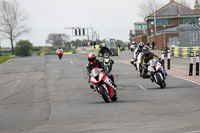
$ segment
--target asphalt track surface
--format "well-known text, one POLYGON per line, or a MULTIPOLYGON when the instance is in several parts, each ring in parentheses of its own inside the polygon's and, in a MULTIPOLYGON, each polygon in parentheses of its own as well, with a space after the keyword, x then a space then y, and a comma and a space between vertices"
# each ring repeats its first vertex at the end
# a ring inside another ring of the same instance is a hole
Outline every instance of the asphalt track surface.
POLYGON ((200 86, 194 83, 168 76, 166 81, 167 87, 163 90, 156 84, 147 79, 145 80, 140 78, 138 73, 131 65, 119 62, 133 55, 124 54, 123 56, 117 57, 112 57, 115 62, 112 73, 115 75, 115 80, 118 87, 118 101, 109 103, 105 103, 102 98, 97 93, 90 89, 87 80, 86 71, 85 67, 87 62, 87 55, 65 55, 61 61, 55 56, 28 57, 12 59, 0 65, 0 133, 109 133, 195 133, 200 133, 200 86))

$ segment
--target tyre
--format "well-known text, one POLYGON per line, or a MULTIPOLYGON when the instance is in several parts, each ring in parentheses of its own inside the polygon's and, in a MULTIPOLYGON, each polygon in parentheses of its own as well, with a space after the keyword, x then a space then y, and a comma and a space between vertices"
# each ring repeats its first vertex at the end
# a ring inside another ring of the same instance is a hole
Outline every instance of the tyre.
POLYGON ((60 53, 59 56, 58 54, 60 61, 62 57, 62 56, 60 53))
POLYGON ((114 94, 112 98, 110 99, 113 101, 117 101, 118 97, 117 99, 117 92, 118 91, 114 90, 114 94))
POLYGON ((142 66, 140 62, 139 65, 139 72, 142 73, 142 66))
POLYGON ((108 103, 110 102, 110 100, 109 96, 105 90, 101 85, 99 88, 99 89, 102 96, 105 102, 108 103))
POLYGON ((158 84, 159 84, 161 88, 164 88, 165 86, 165 82, 164 82, 159 74, 156 75, 156 76, 158 84))

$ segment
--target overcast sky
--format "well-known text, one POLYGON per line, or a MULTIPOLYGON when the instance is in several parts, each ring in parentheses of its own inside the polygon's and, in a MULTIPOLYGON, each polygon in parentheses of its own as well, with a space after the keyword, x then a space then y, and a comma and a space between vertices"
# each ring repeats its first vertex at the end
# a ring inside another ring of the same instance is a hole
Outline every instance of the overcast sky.
MULTIPOLYGON (((139 17, 138 13, 139 11, 138 5, 140 4, 141 0, 16 0, 19 1, 22 7, 29 15, 29 19, 27 21, 27 26, 31 28, 31 31, 29 35, 23 36, 17 39, 29 40, 35 46, 46 46, 45 41, 50 33, 62 33, 67 34, 71 36, 71 40, 75 40, 77 38, 72 37, 72 31, 68 29, 68 30, 63 28, 68 27, 93 27, 93 30, 98 32, 100 39, 109 38, 113 38, 121 40, 128 42, 129 35, 129 31, 133 28, 133 22, 142 22, 143 18, 139 17)), ((10 47, 10 43, 7 41, 1 41, 1 47, 10 47)), ((193 10, 195 0, 185 0, 190 6, 193 10)), ((162 3, 167 4, 171 0, 162 0, 162 3)), ((82 37, 79 39, 87 39, 87 37, 82 37)))

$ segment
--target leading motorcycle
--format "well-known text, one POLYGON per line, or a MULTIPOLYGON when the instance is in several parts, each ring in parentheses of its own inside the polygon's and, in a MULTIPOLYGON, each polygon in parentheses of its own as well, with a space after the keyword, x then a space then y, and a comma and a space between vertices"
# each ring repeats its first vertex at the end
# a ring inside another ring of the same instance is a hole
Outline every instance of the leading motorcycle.
POLYGON ((159 84, 161 88, 164 88, 166 85, 166 81, 165 83, 166 77, 166 73, 161 64, 159 61, 160 60, 155 59, 151 59, 147 64, 148 66, 148 70, 150 73, 150 77, 151 75, 150 80, 151 78, 153 82, 154 80, 156 84, 157 82, 158 86, 159 84))
POLYGON ((64 52, 58 52, 57 55, 60 60, 62 59, 63 53, 64 52))
POLYGON ((96 89, 96 90, 100 96, 102 96, 105 102, 108 103, 111 101, 116 101, 117 99, 117 90, 110 86, 109 83, 110 83, 109 79, 103 71, 104 70, 97 68, 93 68, 95 69, 92 69, 90 76, 90 81, 93 85, 94 89, 96 89))

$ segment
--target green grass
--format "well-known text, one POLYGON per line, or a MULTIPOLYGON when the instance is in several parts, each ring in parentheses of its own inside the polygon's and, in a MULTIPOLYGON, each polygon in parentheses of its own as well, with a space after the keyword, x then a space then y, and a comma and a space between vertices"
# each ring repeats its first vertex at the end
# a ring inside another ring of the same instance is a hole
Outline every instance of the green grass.
POLYGON ((6 61, 12 58, 16 58, 13 56, 0 56, 0 64, 1 64, 6 61))

